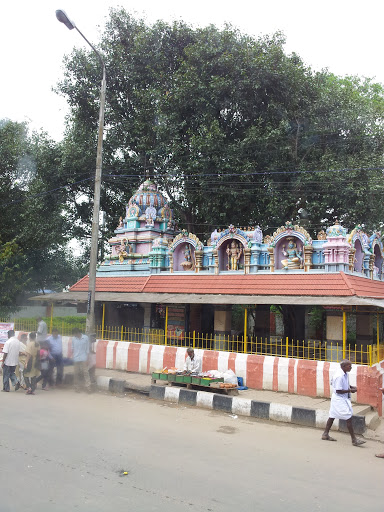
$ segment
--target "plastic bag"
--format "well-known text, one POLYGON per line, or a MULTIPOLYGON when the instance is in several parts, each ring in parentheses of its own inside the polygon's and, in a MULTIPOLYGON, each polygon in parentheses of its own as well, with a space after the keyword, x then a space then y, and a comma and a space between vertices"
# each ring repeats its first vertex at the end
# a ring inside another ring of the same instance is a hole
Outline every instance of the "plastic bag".
POLYGON ((221 372, 217 370, 209 370, 208 372, 210 377, 215 378, 221 378, 223 376, 221 372))
POLYGON ((235 384, 237 385, 238 384, 236 375, 235 374, 232 370, 228 370, 223 374, 224 382, 224 383, 235 384))

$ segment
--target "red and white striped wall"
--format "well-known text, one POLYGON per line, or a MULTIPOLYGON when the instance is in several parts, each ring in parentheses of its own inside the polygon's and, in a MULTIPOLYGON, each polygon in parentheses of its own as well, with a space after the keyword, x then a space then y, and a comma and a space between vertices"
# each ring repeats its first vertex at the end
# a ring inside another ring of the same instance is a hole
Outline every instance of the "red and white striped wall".
MULTIPOLYGON (((332 392, 331 381, 333 374, 339 367, 338 363, 244 354, 196 349, 195 353, 202 358, 202 371, 214 370, 225 371, 229 369, 233 370, 236 375, 244 379, 244 384, 251 388, 277 391, 315 397, 330 397, 332 392)), ((148 374, 166 367, 176 367, 182 369, 186 356, 186 349, 169 346, 163 346, 125 342, 98 340, 96 346, 96 363, 98 368, 116 369, 148 374)), ((378 389, 384 386, 384 361, 371 367, 353 364, 350 374, 350 384, 357 386, 358 392, 352 395, 352 400, 358 403, 371 405, 376 408, 381 416, 384 409, 384 397, 378 389)), ((63 357, 71 357, 71 337, 63 337, 63 357)))

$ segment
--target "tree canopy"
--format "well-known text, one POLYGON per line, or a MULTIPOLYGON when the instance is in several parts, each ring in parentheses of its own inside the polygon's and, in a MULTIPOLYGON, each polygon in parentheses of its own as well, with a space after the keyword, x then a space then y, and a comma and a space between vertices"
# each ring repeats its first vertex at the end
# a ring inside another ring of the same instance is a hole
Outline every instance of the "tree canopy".
MULTIPOLYGON (((268 37, 252 38, 229 26, 219 29, 213 26, 194 28, 182 22, 148 24, 120 9, 111 11, 99 44, 106 61, 107 81, 106 132, 104 147, 103 208, 116 220, 134 189, 145 176, 152 177, 169 196, 180 223, 201 236, 215 226, 260 224, 267 232, 296 217, 302 207, 307 211, 312 229, 317 231, 338 217, 348 228, 362 222, 368 229, 379 228, 382 220, 380 208, 384 137, 383 126, 384 98, 382 86, 364 78, 350 77, 340 78, 327 71, 315 72, 295 54, 287 55, 284 50, 285 38, 278 33, 268 37)), ((93 53, 77 49, 65 59, 64 77, 56 89, 67 98, 72 111, 68 122, 67 141, 75 150, 68 152, 68 164, 78 176, 94 166, 100 72, 98 60, 93 53)))
POLYGON ((61 146, 50 140, 45 133, 30 135, 27 124, 4 120, 0 122, 0 206, 1 212, 0 235, 0 317, 14 310, 17 299, 24 293, 47 289, 60 290, 78 278, 84 270, 67 249, 67 244, 73 232, 67 218, 66 212, 73 200, 73 193, 68 185, 67 176, 61 174, 61 146))

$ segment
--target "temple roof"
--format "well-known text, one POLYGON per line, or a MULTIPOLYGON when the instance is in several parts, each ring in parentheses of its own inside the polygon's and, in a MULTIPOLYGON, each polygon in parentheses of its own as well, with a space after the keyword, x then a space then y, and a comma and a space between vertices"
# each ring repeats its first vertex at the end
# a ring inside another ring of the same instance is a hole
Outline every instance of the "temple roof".
MULTIPOLYGON (((134 276, 96 277, 96 302, 144 302, 165 303, 246 304, 275 304, 361 306, 370 306, 384 308, 384 282, 338 272, 340 273, 295 273, 283 274, 279 273, 246 275, 242 274, 209 275, 189 274, 165 274, 134 276)), ((70 292, 50 295, 49 299, 45 297, 36 297, 35 300, 65 301, 63 300, 86 301, 88 289, 88 275, 71 287, 70 292)))

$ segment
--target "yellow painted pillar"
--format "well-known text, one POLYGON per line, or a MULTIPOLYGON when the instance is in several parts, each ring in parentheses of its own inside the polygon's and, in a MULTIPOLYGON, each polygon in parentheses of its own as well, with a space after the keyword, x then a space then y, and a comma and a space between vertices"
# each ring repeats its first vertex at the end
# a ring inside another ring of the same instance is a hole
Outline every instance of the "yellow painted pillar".
POLYGON ((101 335, 101 339, 104 340, 104 335, 105 319, 105 303, 103 303, 102 310, 102 324, 101 335))
POLYGON ((286 340, 286 351, 285 349, 286 354, 286 358, 290 357, 289 356, 289 338, 287 335, 286 340))
POLYGON ((51 303, 51 310, 50 325, 50 332, 52 335, 53 319, 53 303, 51 303))
POLYGON ((346 317, 346 313, 347 312, 343 311, 343 355, 343 359, 346 359, 346 348, 347 334, 346 317))
POLYGON ((247 325, 248 311, 246 307, 244 310, 244 353, 247 353, 247 325))
POLYGON ((195 331, 193 331, 193 349, 195 349, 195 331))
POLYGON ((166 310, 165 323, 165 334, 164 332, 165 345, 167 345, 167 341, 168 337, 167 335, 168 329, 168 306, 166 306, 166 310))

